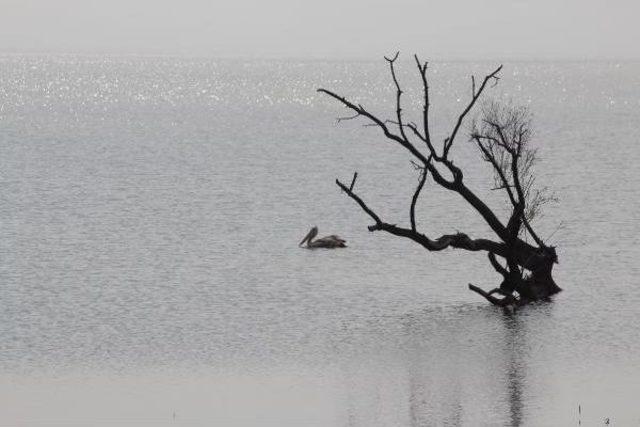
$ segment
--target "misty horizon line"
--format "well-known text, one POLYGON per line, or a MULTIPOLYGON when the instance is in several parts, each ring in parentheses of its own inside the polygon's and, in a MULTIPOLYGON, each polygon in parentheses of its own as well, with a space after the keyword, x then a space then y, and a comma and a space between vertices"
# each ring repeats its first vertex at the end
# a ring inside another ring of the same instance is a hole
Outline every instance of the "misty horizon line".
MULTIPOLYGON (((376 62, 391 54, 395 54, 398 50, 377 55, 309 55, 265 54, 258 55, 244 54, 198 53, 192 53, 173 51, 134 51, 130 52, 107 50, 72 50, 4 49, 0 48, 0 56, 67 56, 94 57, 98 56, 111 57, 172 58, 242 61, 297 61, 320 62, 337 62, 341 61, 360 62, 376 62)), ((420 58, 432 62, 568 62, 633 62, 640 61, 640 56, 590 56, 570 55, 566 56, 556 55, 524 56, 505 55, 469 56, 457 55, 449 56, 439 55, 429 56, 417 53, 420 58)), ((413 60, 414 52, 400 50, 400 60, 413 60)))

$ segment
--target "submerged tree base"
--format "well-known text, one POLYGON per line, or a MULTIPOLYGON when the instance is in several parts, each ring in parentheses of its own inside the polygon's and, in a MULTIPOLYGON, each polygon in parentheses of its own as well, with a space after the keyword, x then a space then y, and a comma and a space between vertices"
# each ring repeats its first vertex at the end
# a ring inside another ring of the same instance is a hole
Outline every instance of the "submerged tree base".
POLYGON ((505 291, 502 285, 487 292, 479 287, 472 284, 468 285, 470 290, 479 294, 494 305, 502 307, 513 306, 518 307, 523 306, 529 303, 539 301, 549 301, 550 297, 562 291, 562 290, 555 282, 550 273, 546 274, 532 274, 516 283, 509 283, 508 286, 516 289, 513 292, 505 291), (518 292, 518 289, 522 291, 522 293, 518 292))
POLYGON ((555 282, 552 276, 552 270, 557 261, 557 255, 554 247, 543 246, 542 248, 529 247, 526 254, 525 263, 518 262, 518 251, 514 251, 506 255, 506 259, 513 260, 512 268, 504 267, 498 263, 494 253, 489 252, 489 260, 498 273, 502 275, 504 279, 500 286, 488 292, 473 284, 469 284, 469 289, 479 294, 493 304, 499 306, 522 306, 535 301, 548 301, 550 297, 558 293, 562 290, 555 282), (523 272, 525 268, 531 272, 527 274, 523 272))

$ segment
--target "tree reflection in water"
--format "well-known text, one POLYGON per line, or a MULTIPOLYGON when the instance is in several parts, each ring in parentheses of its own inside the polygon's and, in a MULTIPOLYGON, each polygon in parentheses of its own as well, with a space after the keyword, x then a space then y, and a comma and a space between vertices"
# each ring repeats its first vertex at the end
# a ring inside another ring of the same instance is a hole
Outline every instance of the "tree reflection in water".
POLYGON ((529 334, 541 327, 538 312, 549 314, 546 308, 534 305, 516 313, 503 313, 491 307, 464 306, 430 310, 398 316, 384 316, 343 323, 335 351, 344 357, 340 364, 343 385, 346 424, 350 426, 404 425, 408 426, 443 425, 451 426, 468 425, 503 425, 520 426, 526 424, 527 412, 528 379, 531 350, 529 334))

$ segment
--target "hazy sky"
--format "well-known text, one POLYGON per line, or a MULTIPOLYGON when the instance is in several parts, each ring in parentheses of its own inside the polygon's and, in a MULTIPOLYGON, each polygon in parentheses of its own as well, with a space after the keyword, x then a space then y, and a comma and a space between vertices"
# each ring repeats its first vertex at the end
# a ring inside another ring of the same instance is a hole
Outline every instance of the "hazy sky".
POLYGON ((353 0, 303 1, 299 0, 0 0, 0 52, 56 52, 181 54, 217 56, 266 57, 343 57, 374 58, 396 49, 406 52, 417 52, 432 58, 500 58, 640 58, 640 0, 353 0))

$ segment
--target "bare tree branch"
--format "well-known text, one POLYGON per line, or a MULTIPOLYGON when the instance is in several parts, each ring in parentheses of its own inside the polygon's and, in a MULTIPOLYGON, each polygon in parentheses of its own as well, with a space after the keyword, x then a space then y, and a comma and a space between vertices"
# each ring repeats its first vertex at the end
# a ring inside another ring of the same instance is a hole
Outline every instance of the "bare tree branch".
POLYGON ((336 124, 338 124, 344 121, 352 120, 357 118, 361 116, 360 115, 359 113, 353 114, 355 115, 344 117, 338 117, 336 120, 336 124))
POLYGON ((395 70, 394 64, 399 56, 399 52, 397 52, 393 58, 383 57, 388 61, 392 78, 393 81, 396 87, 396 110, 397 124, 402 138, 407 142, 409 142, 406 136, 402 119, 401 97, 404 91, 402 91, 396 75, 395 70))
POLYGON ((348 108, 362 116, 367 118, 381 129, 386 137, 398 143, 404 147, 423 163, 426 164, 427 158, 421 153, 407 140, 400 136, 391 132, 386 125, 385 122, 369 112, 360 104, 357 105, 331 91, 321 88, 316 91, 324 93, 337 100, 348 108))
POLYGON ((427 177, 427 173, 428 169, 422 168, 420 171, 420 176, 418 185, 413 195, 411 204, 410 209, 410 215, 411 227, 412 231, 416 232, 415 208, 421 191, 426 181, 427 177))
POLYGON ((497 298, 492 295, 496 289, 488 293, 476 286, 469 283, 469 289, 474 292, 479 294, 489 301, 492 304, 501 307, 506 307, 510 305, 515 305, 516 301, 514 297, 508 296, 501 299, 497 298))
POLYGON ((380 224, 381 221, 377 214, 370 209, 363 200, 354 193, 353 193, 351 189, 346 186, 336 178, 336 184, 351 198, 358 203, 359 206, 374 220, 376 224, 380 224))
POLYGON ((500 179, 500 186, 495 188, 505 189, 511 202, 514 207, 517 205, 514 195, 511 189, 512 186, 507 179, 504 173, 504 169, 503 165, 499 162, 495 155, 492 151, 490 147, 485 147, 482 141, 483 137, 478 135, 474 135, 473 138, 484 155, 484 159, 492 164, 494 171, 500 179))
POLYGON ((354 172, 353 178, 351 184, 349 188, 350 191, 353 191, 354 186, 357 178, 358 174, 357 172, 354 172))
MULTIPOLYGON (((464 119, 469 112, 473 107, 476 102, 481 95, 485 88, 488 82, 493 79, 497 79, 497 74, 502 70, 502 65, 501 65, 491 73, 485 77, 482 83, 476 92, 474 88, 474 93, 471 100, 461 114, 460 114, 452 132, 449 137, 445 141, 443 150, 443 157, 447 158, 449 151, 455 140, 455 138, 464 119)), ((475 79, 474 81, 474 87, 475 85, 475 79)))
POLYGON ((494 269, 504 277, 506 278, 507 277, 509 273, 497 260, 494 253, 488 252, 488 257, 494 269))
MULTIPOLYGON (((431 142, 429 123, 429 110, 430 106, 429 95, 429 89, 428 80, 426 75, 428 64, 427 60, 423 63, 419 60, 418 56, 414 55, 415 60, 422 80, 424 96, 423 113, 423 129, 424 137, 421 138, 426 144, 432 156, 438 161, 439 157, 434 148, 431 142)), ((416 134, 420 136, 420 134, 417 129, 413 129, 416 134)))
POLYGON ((536 149, 528 146, 531 138, 530 115, 526 108, 520 107, 502 106, 494 102, 483 106, 483 115, 480 126, 474 121, 471 137, 482 152, 484 160, 492 164, 497 187, 505 190, 513 207, 513 211, 507 226, 513 239, 516 238, 523 224, 526 231, 540 247, 545 247, 544 243, 536 233, 531 225, 531 220, 538 215, 541 207, 545 204, 555 200, 553 196, 546 193, 544 188, 540 190, 534 188, 535 179, 533 168, 537 158, 536 149))
POLYGON ((397 225, 384 222, 359 196, 351 191, 345 184, 336 179, 336 184, 351 198, 374 220, 375 224, 368 227, 369 231, 385 231, 391 234, 409 238, 417 242, 430 251, 441 251, 450 247, 474 251, 486 251, 493 252, 501 256, 506 256, 506 245, 486 239, 472 239, 467 235, 463 233, 444 235, 434 240, 430 239, 423 234, 410 229, 399 227, 397 225))

